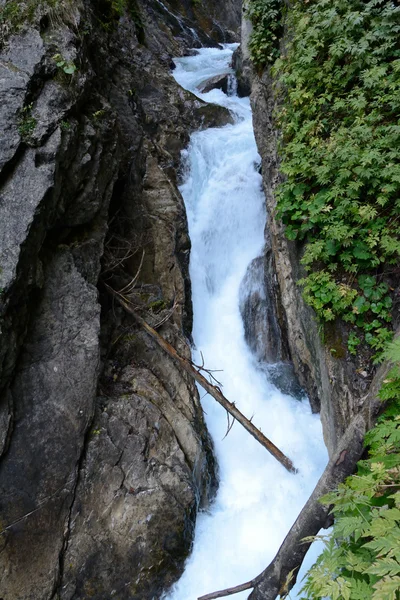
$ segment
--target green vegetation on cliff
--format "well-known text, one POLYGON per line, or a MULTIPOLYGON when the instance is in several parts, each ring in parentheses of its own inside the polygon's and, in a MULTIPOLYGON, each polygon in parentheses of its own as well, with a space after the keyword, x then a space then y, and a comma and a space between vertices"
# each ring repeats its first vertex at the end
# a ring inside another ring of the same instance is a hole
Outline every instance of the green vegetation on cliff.
MULTIPOLYGON (((387 0, 270 0, 248 0, 247 13, 253 24, 250 48, 255 67, 260 72, 268 66, 276 83, 277 106, 276 121, 282 134, 279 149, 284 180, 277 189, 278 216, 284 222, 287 238, 298 241, 304 251, 302 261, 307 275, 300 281, 306 302, 313 308, 322 323, 342 319, 349 323, 348 351, 355 354, 360 343, 369 346, 377 358, 385 357, 400 366, 400 341, 393 342, 391 285, 399 275, 400 235, 400 3, 387 0), (277 34, 285 31, 285 46, 277 34)), ((400 369, 397 365, 389 374, 379 394, 388 407, 375 427, 366 436, 368 459, 359 462, 358 472, 322 500, 333 507, 335 522, 331 535, 325 537, 325 550, 309 573, 302 592, 308 600, 400 600, 400 369)))
POLYGON ((385 0, 325 0, 293 1, 288 11, 280 0, 256 0, 250 3, 249 14, 254 24, 251 46, 254 61, 258 68, 271 63, 280 46, 271 34, 285 25, 288 41, 285 50, 271 66, 282 93, 277 118, 282 133, 281 168, 285 178, 278 191, 278 208, 289 239, 304 241, 303 264, 308 274, 302 281, 306 301, 313 307, 321 321, 330 321, 339 317, 353 324, 356 329, 348 348, 354 353, 358 340, 365 341, 376 352, 381 352, 392 335, 391 318, 390 276, 397 266, 400 254, 400 146, 400 6, 385 0), (269 25, 272 33, 263 37, 262 30, 269 25), (263 5, 264 17, 259 17, 263 5))
POLYGON ((368 451, 368 459, 358 462, 358 472, 340 485, 337 491, 327 495, 320 500, 324 503, 333 506, 335 521, 331 535, 323 536, 325 548, 308 574, 303 590, 306 599, 319 600, 323 598, 350 600, 398 600, 400 592, 400 369, 400 339, 396 339, 386 352, 386 357, 396 362, 396 366, 390 371, 380 392, 380 398, 389 404, 374 429, 367 433, 365 440, 368 451))

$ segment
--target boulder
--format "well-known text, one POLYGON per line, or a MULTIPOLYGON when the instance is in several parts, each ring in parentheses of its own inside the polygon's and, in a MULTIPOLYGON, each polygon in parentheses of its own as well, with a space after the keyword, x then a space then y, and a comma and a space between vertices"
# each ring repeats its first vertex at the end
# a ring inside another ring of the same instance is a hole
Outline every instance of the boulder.
POLYGON ((201 84, 198 89, 202 93, 207 93, 215 89, 220 89, 226 94, 228 93, 229 85, 229 74, 225 74, 221 75, 218 75, 214 77, 208 79, 201 84))

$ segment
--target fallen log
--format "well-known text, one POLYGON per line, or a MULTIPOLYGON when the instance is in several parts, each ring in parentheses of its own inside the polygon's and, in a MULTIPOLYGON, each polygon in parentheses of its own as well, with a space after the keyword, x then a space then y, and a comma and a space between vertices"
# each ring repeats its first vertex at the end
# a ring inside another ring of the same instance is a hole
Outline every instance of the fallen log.
POLYGON ((291 473, 297 472, 291 460, 272 442, 248 419, 240 412, 238 408, 223 395, 219 387, 210 383, 195 367, 191 361, 179 355, 175 349, 132 308, 123 296, 106 284, 105 285, 108 291, 130 315, 134 317, 136 321, 168 355, 174 359, 177 363, 218 402, 262 445, 291 473))

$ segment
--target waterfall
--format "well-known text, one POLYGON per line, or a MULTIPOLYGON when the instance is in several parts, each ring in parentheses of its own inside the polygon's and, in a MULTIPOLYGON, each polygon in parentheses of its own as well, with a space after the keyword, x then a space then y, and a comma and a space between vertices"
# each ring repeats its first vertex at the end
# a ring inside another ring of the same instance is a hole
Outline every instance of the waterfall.
MULTIPOLYGON (((183 154, 183 180, 181 192, 185 201, 192 244, 190 271, 192 283, 194 318, 193 337, 195 345, 193 352, 195 362, 200 363, 202 355, 207 368, 220 370, 214 375, 221 383, 225 395, 292 459, 300 473, 292 476, 236 422, 226 439, 227 419, 225 411, 210 397, 202 399, 208 427, 213 439, 219 468, 219 490, 210 510, 199 513, 193 548, 181 579, 165 597, 169 600, 194 600, 200 595, 247 581, 264 569, 273 557, 326 465, 327 459, 319 418, 312 414, 306 397, 297 398, 279 391, 272 383, 267 370, 259 369, 256 358, 246 342, 239 301, 246 296, 246 281, 255 281, 246 274, 250 265, 262 254, 264 245, 265 205, 249 100, 237 97, 232 86, 230 96, 218 89, 201 95, 195 90, 207 78, 227 72, 235 45, 224 45, 223 49, 202 48, 196 56, 176 59, 175 79, 182 85, 206 101, 221 104, 232 111, 236 123, 220 128, 214 128, 194 133, 187 149, 183 154)), ((233 596, 236 600, 248 598, 248 591, 233 596)), ((270 334, 271 344, 274 339, 273 330, 270 334)), ((261 294, 261 302, 267 299, 261 294)))

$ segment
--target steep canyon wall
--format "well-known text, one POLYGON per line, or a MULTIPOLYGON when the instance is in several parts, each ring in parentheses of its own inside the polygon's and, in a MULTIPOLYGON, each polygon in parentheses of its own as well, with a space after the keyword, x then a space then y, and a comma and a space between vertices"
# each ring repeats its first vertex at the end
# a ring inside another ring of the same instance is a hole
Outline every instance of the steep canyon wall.
POLYGON ((206 105, 178 87, 170 75, 171 57, 184 54, 191 46, 235 39, 239 28, 240 2, 161 2, 157 0, 58 1, 29 3, 1 2, 0 111, 0 506, 0 597, 8 600, 154 598, 179 575, 191 543, 196 510, 213 489, 212 453, 194 384, 151 343, 107 293, 107 285, 123 289, 137 310, 155 325, 169 316, 160 331, 186 357, 191 323, 190 285, 187 270, 190 245, 183 202, 176 185, 181 151, 196 128, 227 123, 231 117, 221 108, 206 105))
MULTIPOLYGON (((369 358, 360 353, 355 358, 348 354, 345 341, 348 335, 348 326, 339 320, 323 326, 317 321, 315 313, 305 302, 298 281, 306 274, 301 262, 303 251, 301 243, 290 241, 286 238, 283 224, 277 215, 275 190, 282 180, 278 150, 280 134, 275 121, 278 97, 275 83, 268 68, 258 75, 251 67, 248 49, 243 49, 244 62, 238 61, 239 74, 243 81, 244 89, 251 88, 254 127, 257 144, 262 160, 262 174, 268 214, 266 237, 266 268, 277 281, 274 297, 275 312, 279 319, 288 347, 289 355, 300 383, 308 393, 313 411, 321 413, 325 442, 331 455, 353 417, 374 398, 386 371, 386 367, 377 372, 369 358)), ((245 40, 249 38, 251 26, 245 18, 242 25, 245 40)))

